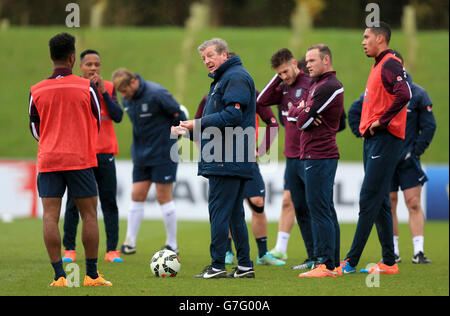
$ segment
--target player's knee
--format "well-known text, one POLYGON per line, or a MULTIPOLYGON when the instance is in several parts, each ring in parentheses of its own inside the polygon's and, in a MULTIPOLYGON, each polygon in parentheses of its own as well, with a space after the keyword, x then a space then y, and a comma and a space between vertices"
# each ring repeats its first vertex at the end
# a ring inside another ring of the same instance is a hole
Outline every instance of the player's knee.
POLYGON ((133 189, 132 194, 132 200, 138 202, 143 202, 145 201, 147 197, 147 193, 144 193, 140 191, 134 191, 133 189))
POLYGON ((405 200, 405 203, 410 213, 416 213, 421 211, 420 198, 417 196, 412 196, 414 197, 410 197, 405 200))
POLYGON ((397 204, 398 202, 398 196, 397 192, 391 192, 390 194, 390 198, 391 204, 397 204))
POLYGON ((291 199, 290 196, 288 197, 283 197, 282 204, 282 209, 284 210, 288 210, 293 209, 293 204, 291 199))
POLYGON ((248 199, 249 204, 254 212, 260 214, 264 212, 264 197, 254 197, 248 199))
POLYGON ((172 201, 172 195, 170 190, 170 192, 158 191, 157 189, 156 194, 156 199, 160 205, 168 203, 172 201))

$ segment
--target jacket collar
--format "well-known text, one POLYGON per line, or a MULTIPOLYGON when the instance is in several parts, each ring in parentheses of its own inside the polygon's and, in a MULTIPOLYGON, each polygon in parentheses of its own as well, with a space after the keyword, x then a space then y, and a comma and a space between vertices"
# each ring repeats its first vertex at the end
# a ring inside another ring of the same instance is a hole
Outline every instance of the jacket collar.
POLYGON ((375 59, 375 66, 384 58, 386 54, 391 53, 393 53, 393 50, 389 49, 388 49, 384 51, 378 55, 375 59))
POLYGON ((209 73, 208 76, 212 78, 216 81, 219 80, 222 75, 230 68, 237 65, 242 65, 242 62, 239 56, 235 56, 229 59, 218 68, 214 73, 214 74, 209 73))
POLYGON ((336 75, 336 71, 328 71, 330 72, 326 72, 322 74, 318 77, 314 78, 314 83, 316 83, 325 79, 329 77, 337 76, 336 75))
POLYGON ((135 74, 139 81, 139 86, 137 90, 134 94, 132 98, 132 99, 136 99, 142 96, 143 92, 145 89, 145 80, 139 74, 135 74))
POLYGON ((52 79, 61 76, 65 76, 70 75, 72 74, 72 70, 68 68, 55 68, 52 75, 51 75, 50 79, 52 79))

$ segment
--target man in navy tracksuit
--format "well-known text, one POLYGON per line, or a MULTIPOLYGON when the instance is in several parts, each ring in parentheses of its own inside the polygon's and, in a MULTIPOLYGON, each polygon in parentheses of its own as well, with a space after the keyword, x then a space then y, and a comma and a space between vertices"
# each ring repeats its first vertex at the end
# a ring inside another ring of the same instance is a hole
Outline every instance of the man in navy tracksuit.
POLYGON ((166 241, 163 248, 178 252, 177 239, 177 230, 176 209, 172 196, 173 184, 176 180, 177 164, 177 157, 172 157, 173 152, 178 153, 176 139, 170 139, 170 130, 172 125, 178 125, 180 120, 185 120, 186 116, 180 106, 167 89, 156 83, 146 80, 139 75, 122 68, 117 70, 113 74, 113 81, 118 91, 122 94, 123 106, 128 115, 133 126, 133 142, 131 148, 131 152, 133 160, 133 170, 132 177, 133 184, 131 205, 128 216, 127 231, 126 239, 121 248, 121 254, 134 254, 136 250, 136 241, 140 225, 144 215, 144 206, 151 184, 155 183, 157 200, 160 205, 166 230, 166 241))
POLYGON ((211 227, 211 239, 210 252, 213 262, 202 272, 194 277, 200 278, 220 278, 227 277, 225 266, 225 258, 228 234, 230 229, 236 247, 238 266, 228 277, 240 278, 245 277, 255 277, 253 263, 250 259, 248 234, 243 205, 244 186, 247 180, 252 179, 252 165, 255 161, 255 125, 256 103, 255 86, 252 78, 242 65, 239 56, 228 58, 227 54, 228 50, 227 43, 221 39, 215 38, 203 43, 198 49, 205 65, 210 72, 209 76, 213 79, 206 104, 200 120, 180 122, 180 126, 172 128, 172 134, 182 134, 185 129, 193 132, 192 136, 194 140, 201 134, 200 145, 201 152, 199 164, 198 174, 208 178, 209 182, 209 216, 211 227))
MULTIPOLYGON (((412 97, 407 106, 407 122, 406 126, 405 139, 402 143, 402 151, 401 158, 397 165, 392 182, 390 197, 394 228, 394 249, 396 262, 401 262, 398 244, 398 221, 396 213, 397 199, 397 193, 399 186, 405 195, 405 202, 409 211, 410 228, 413 241, 414 251, 413 263, 431 263, 424 254, 423 245, 424 220, 420 200, 420 195, 422 186, 428 179, 421 167, 420 161, 420 157, 428 147, 432 140, 436 127, 435 119, 431 109, 432 102, 425 89, 424 89, 412 81, 411 76, 407 73, 407 80, 411 89, 412 97)), ((364 94, 351 105, 348 117, 350 126, 352 131, 357 137, 361 137, 359 129, 364 94)), ((398 52, 393 53, 401 59, 402 59, 398 52)))

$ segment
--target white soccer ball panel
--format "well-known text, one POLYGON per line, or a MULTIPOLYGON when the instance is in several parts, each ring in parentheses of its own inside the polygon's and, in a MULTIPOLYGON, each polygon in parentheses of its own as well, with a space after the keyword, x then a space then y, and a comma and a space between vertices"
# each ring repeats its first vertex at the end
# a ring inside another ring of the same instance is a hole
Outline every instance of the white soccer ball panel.
POLYGON ((164 249, 159 251, 155 253, 151 260, 150 264, 150 268, 153 274, 158 277, 175 277, 180 270, 181 264, 179 259, 175 252, 168 250, 164 249))

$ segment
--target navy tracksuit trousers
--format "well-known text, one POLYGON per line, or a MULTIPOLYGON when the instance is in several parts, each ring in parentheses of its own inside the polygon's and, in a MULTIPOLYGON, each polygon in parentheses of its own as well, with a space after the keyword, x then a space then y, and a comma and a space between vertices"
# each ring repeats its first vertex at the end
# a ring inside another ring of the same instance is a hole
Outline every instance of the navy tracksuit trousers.
POLYGON ((393 227, 391 209, 389 194, 391 182, 395 169, 401 154, 401 145, 402 139, 396 137, 390 134, 386 129, 382 131, 377 131, 375 135, 364 140, 363 159, 365 174, 360 193, 360 208, 359 217, 355 234, 351 248, 347 256, 350 266, 355 267, 359 261, 374 224, 375 223, 379 239, 382 249, 382 254, 383 262, 387 265, 391 265, 395 264, 393 237, 393 227))
POLYGON ((312 233, 314 241, 314 248, 317 258, 321 264, 325 264, 330 271, 339 266, 340 258, 340 230, 333 201, 333 191, 334 181, 338 163, 338 159, 315 159, 313 160, 302 160, 305 183, 305 195, 307 204, 310 211, 312 233))
POLYGON ((302 161, 297 158, 286 158, 286 171, 285 176, 286 186, 289 190, 291 194, 291 198, 294 206, 296 218, 305 246, 308 258, 309 260, 317 260, 315 253, 310 212, 306 201, 305 182, 303 161, 302 161))
POLYGON ((240 178, 227 176, 209 176, 209 190, 208 201, 209 217, 211 229, 211 237, 210 252, 212 260, 212 267, 218 269, 225 269, 225 257, 229 229, 231 232, 232 238, 234 242, 236 250, 238 265, 245 267, 253 267, 253 263, 250 259, 250 251, 248 233, 243 204, 243 197, 244 187, 246 180, 240 178))
MULTIPOLYGON (((113 251, 117 249, 119 230, 119 224, 118 209, 116 199, 117 190, 116 169, 113 154, 97 154, 98 166, 93 169, 97 184, 101 206, 103 214, 106 234, 106 251, 113 251)), ((77 227, 79 222, 79 213, 74 200, 68 192, 68 197, 66 205, 66 209, 64 219, 64 229, 63 244, 66 250, 75 250, 76 242, 77 227)))

